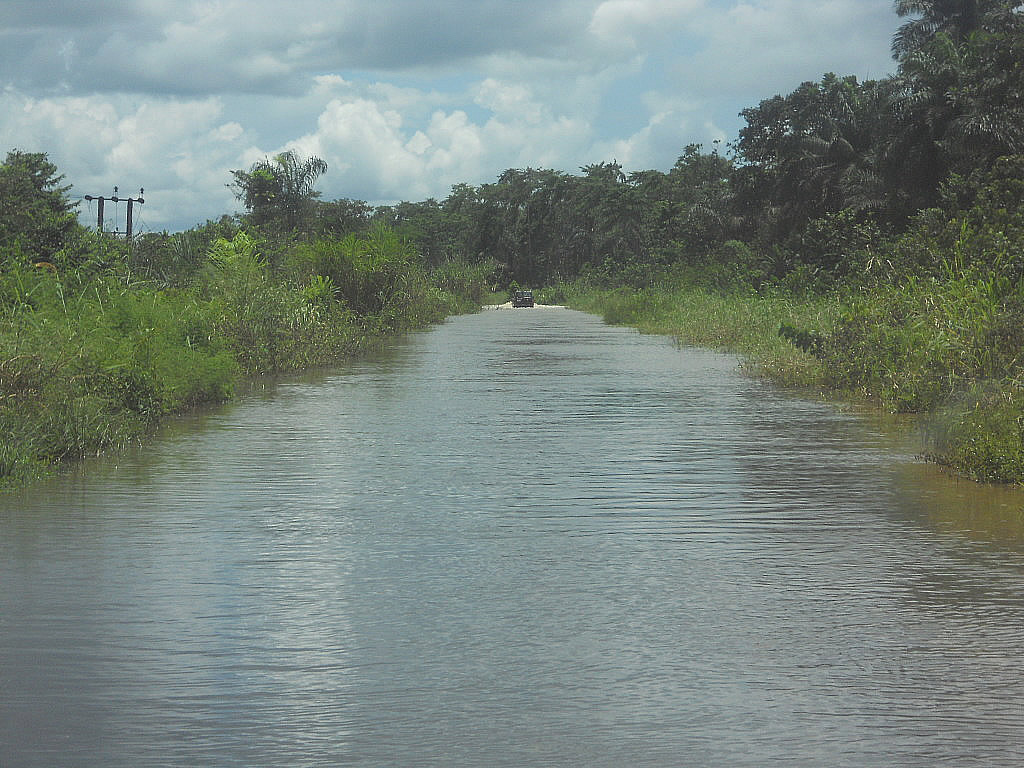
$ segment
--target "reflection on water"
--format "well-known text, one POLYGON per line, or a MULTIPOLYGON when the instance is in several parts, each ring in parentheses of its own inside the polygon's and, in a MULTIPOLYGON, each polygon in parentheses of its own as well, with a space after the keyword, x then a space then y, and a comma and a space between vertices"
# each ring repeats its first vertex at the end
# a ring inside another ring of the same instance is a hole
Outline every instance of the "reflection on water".
POLYGON ((143 451, 87 467, 0 500, 0 766, 277 765, 850 765, 1013 765, 1024 761, 1022 494, 953 480, 921 465, 872 424, 822 403, 791 398, 735 373, 735 359, 610 327, 577 312, 539 308, 458 318, 340 370, 269 384, 229 407, 179 421, 143 451))
POLYGON ((1024 508, 1021 491, 1017 488, 977 483, 951 476, 935 466, 921 463, 912 463, 901 467, 899 489, 901 507, 917 515, 935 530, 957 536, 995 544, 1018 551, 1024 550, 1024 508))

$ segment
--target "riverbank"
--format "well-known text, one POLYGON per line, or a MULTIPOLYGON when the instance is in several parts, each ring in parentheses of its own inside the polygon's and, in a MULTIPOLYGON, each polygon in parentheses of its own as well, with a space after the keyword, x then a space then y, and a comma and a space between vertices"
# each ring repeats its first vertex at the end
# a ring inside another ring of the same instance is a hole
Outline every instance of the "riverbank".
POLYGON ((828 299, 799 301, 784 293, 766 293, 762 295, 740 291, 721 293, 693 287, 680 287, 662 290, 640 290, 628 288, 604 289, 575 284, 562 288, 554 300, 564 300, 569 307, 599 315, 608 323, 635 327, 644 332, 673 336, 684 344, 737 353, 744 357, 743 368, 748 373, 769 379, 783 386, 798 388, 818 388, 824 386, 825 374, 821 361, 778 335, 777 330, 783 325, 823 328, 830 325, 839 309, 838 302, 828 299))
POLYGON ((740 353, 745 371, 784 386, 818 391, 827 397, 853 399, 892 413, 918 414, 922 429, 921 455, 977 482, 1024 484, 1024 391, 1016 359, 1016 319, 1008 314, 1003 298, 986 289, 986 282, 961 275, 948 281, 907 282, 869 293, 800 294, 776 289, 717 291, 683 284, 651 289, 604 289, 579 283, 563 285, 543 296, 601 316, 609 323, 633 326, 645 332, 671 335, 684 344, 740 353))
POLYGON ((27 265, 17 257, 6 260, 0 273, 0 457, 0 489, 28 483, 62 463, 120 450, 143 439, 166 417, 231 398, 241 380, 263 375, 329 365, 364 352, 385 339, 479 307, 488 268, 451 265, 431 271, 420 265, 406 243, 383 229, 361 239, 311 243, 291 250, 275 268, 245 232, 217 240, 187 277, 162 286, 117 257, 105 263, 27 265))

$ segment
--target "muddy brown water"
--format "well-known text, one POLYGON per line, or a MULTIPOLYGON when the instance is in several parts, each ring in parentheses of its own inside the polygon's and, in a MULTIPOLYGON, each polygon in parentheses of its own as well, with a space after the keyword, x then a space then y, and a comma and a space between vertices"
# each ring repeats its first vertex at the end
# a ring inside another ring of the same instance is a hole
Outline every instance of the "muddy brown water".
POLYGON ((541 307, 462 316, 339 369, 268 384, 225 407, 176 421, 131 455, 101 460, 0 499, 0 764, 5 768, 155 766, 855 766, 1016 765, 1024 762, 1024 499, 1019 492, 957 481, 916 460, 902 438, 832 405, 787 394, 737 373, 737 359, 606 326, 587 314, 541 307))

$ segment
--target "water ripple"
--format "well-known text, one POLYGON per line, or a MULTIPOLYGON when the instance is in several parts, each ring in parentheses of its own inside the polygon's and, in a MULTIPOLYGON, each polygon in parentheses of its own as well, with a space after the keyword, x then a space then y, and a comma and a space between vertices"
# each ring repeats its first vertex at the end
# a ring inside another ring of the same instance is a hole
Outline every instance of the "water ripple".
POLYGON ((135 455, 99 462, 0 502, 0 764, 15 766, 261 765, 618 766, 732 765, 1007 765, 1023 763, 1024 555, 1019 527, 1020 494, 968 490, 911 462, 906 448, 863 420, 736 375, 736 359, 601 325, 596 319, 564 310, 540 309, 461 317, 342 369, 269 385, 230 407, 183 420, 135 455))

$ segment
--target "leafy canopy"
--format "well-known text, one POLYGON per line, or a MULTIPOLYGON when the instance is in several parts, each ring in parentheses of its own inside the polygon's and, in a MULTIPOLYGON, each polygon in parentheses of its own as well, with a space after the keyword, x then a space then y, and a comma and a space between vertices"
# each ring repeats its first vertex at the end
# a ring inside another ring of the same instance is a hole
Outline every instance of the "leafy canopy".
POLYGON ((60 185, 64 178, 44 153, 28 153, 15 150, 8 153, 5 161, 0 167, 0 250, 19 250, 35 261, 50 261, 56 253, 67 245, 71 236, 79 227, 76 215, 77 202, 71 202, 67 194, 71 187, 60 185))
POLYGON ((317 179, 327 171, 327 163, 315 156, 303 160, 292 150, 277 155, 272 159, 265 159, 257 162, 248 170, 233 170, 234 183, 230 185, 249 212, 251 222, 258 226, 267 226, 291 233, 309 228, 315 214, 314 202, 321 194, 313 188, 317 179))

